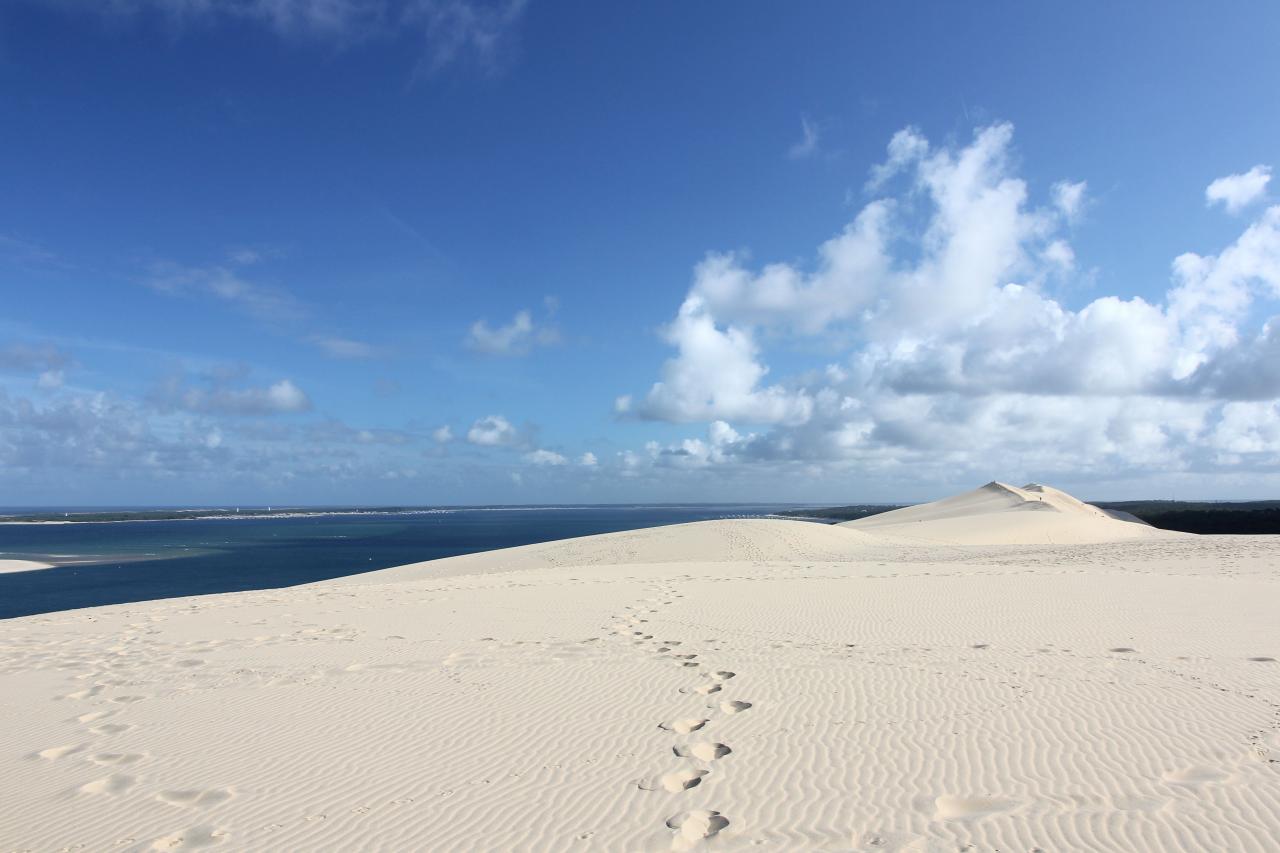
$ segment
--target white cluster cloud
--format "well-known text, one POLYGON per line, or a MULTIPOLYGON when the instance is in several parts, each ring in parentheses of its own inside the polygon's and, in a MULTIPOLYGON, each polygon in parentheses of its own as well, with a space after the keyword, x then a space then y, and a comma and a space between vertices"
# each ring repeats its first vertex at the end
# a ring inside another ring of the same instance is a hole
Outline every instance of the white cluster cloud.
POLYGON ((476 420, 468 431, 466 437, 468 442, 474 445, 496 447, 506 447, 518 445, 522 440, 519 431, 504 417, 500 415, 490 415, 476 420))
POLYGON ((484 319, 473 322, 466 339, 467 346, 482 353, 498 356, 520 356, 528 354, 534 347, 555 344, 559 339, 558 331, 552 326, 535 324, 531 312, 527 310, 519 310, 509 324, 491 328, 484 319))
POLYGON ((545 449, 537 449, 525 454, 525 459, 534 465, 543 466, 562 466, 568 463, 568 458, 557 452, 545 449))
POLYGON ((39 483, 47 483, 51 472, 72 471, 78 477, 90 477, 103 470, 117 477, 144 474, 165 477, 207 466, 225 458, 225 451, 207 428, 192 430, 178 422, 157 430, 150 413, 129 402, 104 393, 61 395, 42 403, 11 395, 0 387, 0 467, 8 483, 25 476, 39 483))
POLYGON ((1206 189, 1206 202, 1211 205, 1217 203, 1222 204, 1229 213, 1237 213, 1264 195, 1271 176, 1271 167, 1263 165, 1257 165, 1245 173, 1226 176, 1214 180, 1206 189))
MULTIPOLYGON (((1012 125, 999 124, 979 130, 968 145, 935 147, 912 127, 893 136, 885 162, 873 168, 867 188, 878 193, 841 232, 820 245, 812 268, 777 262, 752 270, 738 254, 711 254, 695 268, 693 286, 663 335, 676 351, 646 395, 620 397, 615 408, 628 416, 711 425, 708 437, 619 455, 620 467, 633 473, 648 464, 694 468, 747 461, 826 461, 856 466, 864 471, 1005 466, 1012 461, 1031 469, 1100 470, 1228 465, 1235 454, 1267 453, 1280 462, 1280 434, 1266 423, 1280 394, 1280 317, 1264 323, 1258 312, 1280 296, 1280 205, 1266 210, 1218 255, 1183 254, 1173 261, 1171 282, 1162 300, 1104 295, 1074 309, 1052 295, 1054 286, 1071 276, 1076 258, 1066 233, 1088 204, 1086 183, 1062 181, 1050 186, 1047 203, 1039 204, 1011 164, 1012 125), (825 369, 774 380, 759 343, 843 353, 825 369), (728 423, 768 425, 764 434, 739 435, 728 423)), ((1261 168, 1213 183, 1208 194, 1234 210, 1261 194, 1270 170, 1261 168)))
MULTIPOLYGON (((663 380, 653 386, 636 411, 641 417, 682 422, 691 422, 725 418, 764 423, 804 422, 811 413, 811 402, 803 392, 794 393, 780 386, 758 387, 768 370, 757 360, 757 348, 749 329, 735 327, 720 330, 705 297, 695 293, 687 298, 674 321, 665 332, 665 339, 678 349, 678 355, 663 366, 663 380)), ((632 409, 631 398, 622 396, 615 405, 621 413, 632 409)))

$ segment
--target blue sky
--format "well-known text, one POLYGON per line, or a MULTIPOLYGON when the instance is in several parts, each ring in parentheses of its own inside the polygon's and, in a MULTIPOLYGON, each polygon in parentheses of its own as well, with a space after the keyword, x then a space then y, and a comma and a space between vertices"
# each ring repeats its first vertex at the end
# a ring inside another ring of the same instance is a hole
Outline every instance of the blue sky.
POLYGON ((1280 495, 1280 320, 1280 210, 1269 168, 1279 161, 1280 12, 1264 4, 803 4, 471 3, 453 0, 14 0, 0 11, 0 480, 6 504, 429 503, 673 500, 906 500, 932 497, 992 479, 1043 480, 1091 497, 1247 497, 1280 495))

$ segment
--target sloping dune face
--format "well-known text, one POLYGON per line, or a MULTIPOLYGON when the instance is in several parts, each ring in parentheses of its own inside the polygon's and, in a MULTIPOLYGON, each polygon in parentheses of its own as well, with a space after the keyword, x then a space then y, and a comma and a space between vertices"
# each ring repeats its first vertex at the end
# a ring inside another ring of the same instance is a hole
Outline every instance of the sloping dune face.
POLYGON ((880 542, 873 534, 837 526, 778 519, 739 519, 689 523, 567 539, 406 565, 338 580, 332 583, 365 584, 371 579, 394 582, 434 578, 458 574, 478 574, 580 565, 598 566, 631 564, 704 563, 800 559, 818 560, 847 559, 880 542))
POLYGON ((947 544, 1064 544, 1101 543, 1140 539, 1175 538, 1182 535, 1159 530, 1136 520, 1123 520, 1057 489, 1038 484, 1029 484, 1021 488, 994 481, 975 490, 937 501, 893 511, 847 523, 841 526, 892 539, 947 544))
MULTIPOLYGON (((411 565, 308 586, 121 605, 0 621, 0 850, 430 851, 960 851, 1276 851, 1280 830, 1280 640, 1275 603, 1280 582, 1280 537, 1190 536, 1079 544, 957 546, 881 532, 949 524, 997 530, 1012 519, 1139 530, 1049 489, 990 487, 942 504, 943 518, 855 528, 782 520, 722 520, 582 538, 411 565)), ((940 514, 934 504, 897 515, 918 519, 940 514)))

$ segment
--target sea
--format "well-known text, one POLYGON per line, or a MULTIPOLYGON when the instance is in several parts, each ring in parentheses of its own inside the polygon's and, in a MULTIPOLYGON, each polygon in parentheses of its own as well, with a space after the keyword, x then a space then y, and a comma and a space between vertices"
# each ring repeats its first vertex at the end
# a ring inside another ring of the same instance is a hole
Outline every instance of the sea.
MULTIPOLYGON (((53 568, 0 574, 0 619, 96 606, 185 596, 291 586, 432 559, 567 538, 702 520, 766 516, 796 504, 638 504, 608 505, 432 508, 431 512, 405 511, 381 513, 296 515, 275 517, 43 524, 0 524, 0 559, 24 559, 56 564, 53 568)), ((0 514, 19 512, 19 508, 0 510, 0 514)))

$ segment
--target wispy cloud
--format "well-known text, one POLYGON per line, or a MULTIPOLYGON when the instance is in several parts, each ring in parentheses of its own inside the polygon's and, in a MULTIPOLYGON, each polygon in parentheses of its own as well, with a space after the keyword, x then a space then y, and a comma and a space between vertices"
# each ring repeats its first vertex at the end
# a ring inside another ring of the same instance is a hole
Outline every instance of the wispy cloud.
POLYGON ((309 339, 324 352, 333 358, 358 360, 375 358, 381 355, 381 349, 371 344, 356 340, 333 336, 313 336, 309 339))
POLYGON ((305 412, 311 410, 312 403, 308 395, 290 379, 284 379, 265 385, 250 385, 241 381, 247 370, 242 367, 197 376, 193 379, 180 376, 171 377, 158 385, 149 396, 152 404, 163 410, 177 410, 208 414, 235 415, 273 415, 305 412))
POLYGON ((251 281, 236 269, 222 265, 200 267, 188 266, 166 261, 153 263, 144 280, 145 284, 157 292, 181 296, 211 296, 232 305, 255 319, 268 322, 297 322, 309 313, 288 292, 251 281))
POLYGON ((485 74, 501 71, 511 59, 516 43, 516 33, 527 3, 522 0, 102 0, 30 0, 70 12, 86 12, 126 19, 158 18, 178 34, 197 23, 205 26, 233 22, 245 22, 265 27, 282 38, 321 41, 342 47, 403 36, 420 38, 423 51, 417 72, 434 75, 449 65, 471 64, 485 74))
POLYGON ((68 269, 72 266, 56 253, 41 244, 10 233, 0 233, 0 258, 21 267, 32 269, 68 269))
POLYGON ((64 368, 72 361, 69 356, 57 347, 47 344, 13 343, 0 347, 0 370, 20 372, 39 372, 64 368))
POLYGON ((402 18, 407 25, 421 27, 424 45, 424 53, 418 71, 429 75, 438 73, 447 66, 468 61, 488 75, 502 71, 511 59, 515 43, 516 28, 526 8, 526 0, 497 0, 493 2, 466 2, 462 0, 412 0, 406 6, 402 18))
POLYGON ((318 348, 330 358, 354 360, 381 357, 385 350, 373 344, 335 334, 308 332, 306 328, 318 325, 312 307, 295 298, 290 291, 282 287, 264 284, 250 276, 251 271, 246 269, 272 256, 260 250, 241 248, 228 253, 229 263, 194 266, 159 260, 152 264, 143 279, 146 286, 159 293, 175 297, 216 299, 279 333, 298 338, 318 348))
POLYGON ((818 126, 806 116, 801 116, 801 123, 802 138, 791 145, 787 152, 788 158, 795 160, 808 158, 817 153, 820 139, 820 132, 818 126))
POLYGON ((63 351, 49 344, 38 344, 15 343, 0 347, 0 372, 12 372, 22 374, 36 374, 36 387, 45 390, 60 388, 65 380, 65 370, 73 364, 73 360, 63 351))

